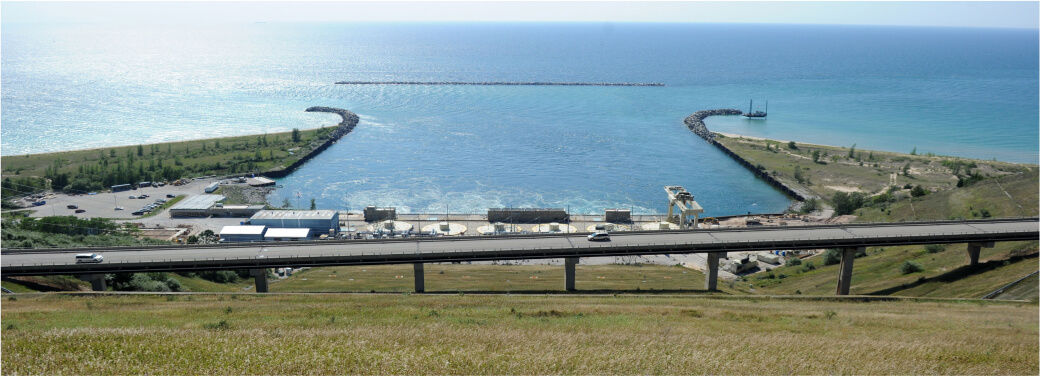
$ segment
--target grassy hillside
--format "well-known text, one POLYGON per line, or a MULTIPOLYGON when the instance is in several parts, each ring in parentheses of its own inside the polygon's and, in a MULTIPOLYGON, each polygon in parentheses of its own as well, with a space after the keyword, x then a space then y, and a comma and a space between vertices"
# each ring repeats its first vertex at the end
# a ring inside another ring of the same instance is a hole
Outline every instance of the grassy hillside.
POLYGON ((242 295, 175 296, 22 296, 4 301, 2 355, 5 372, 15 374, 207 373, 424 374, 555 374, 632 373, 691 374, 699 373, 812 374, 862 373, 883 374, 941 373, 950 374, 1036 374, 1038 370, 1038 322, 1036 304, 1012 304, 910 301, 852 302, 749 298, 733 299, 654 296, 378 295, 242 295))
MULTIPOLYGON (((828 201, 838 192, 859 192, 872 196, 885 192, 891 187, 899 187, 891 193, 895 201, 909 199, 911 189, 904 186, 920 186, 927 191, 941 191, 957 188, 959 178, 970 185, 980 178, 1016 175, 1030 172, 1034 174, 1033 183, 1036 183, 1037 166, 994 161, 975 160, 946 156, 920 155, 856 149, 852 146, 842 147, 797 143, 791 144, 785 141, 740 137, 729 137, 717 134, 717 140, 742 157, 789 185, 801 186, 828 201)), ((1036 188, 1032 195, 1032 211, 1036 213, 1036 188)), ((1027 203, 1029 197, 1015 198, 1027 203)))
POLYGON ((926 220, 966 219, 1037 216, 1040 200, 1040 177, 1035 169, 1020 174, 1001 176, 983 180, 967 187, 945 190, 921 197, 897 201, 884 208, 864 208, 857 211, 858 221, 903 221, 926 220))
MULTIPOLYGON (((427 264, 424 269, 426 292, 454 292, 458 291, 503 292, 564 292, 564 269, 562 265, 487 265, 427 264)), ((414 290, 412 265, 386 265, 312 268, 296 274, 289 278, 270 284, 270 292, 409 292, 414 290)), ((580 291, 625 291, 629 292, 670 291, 704 292, 704 276, 701 272, 682 267, 654 265, 577 265, 576 270, 576 288, 580 291)), ((728 287, 722 286, 723 292, 729 292, 728 287)))
MULTIPOLYGON (((850 293, 856 295, 898 295, 905 296, 979 298, 996 289, 1028 274, 1037 268, 1036 250, 1038 242, 1008 242, 995 244, 995 248, 984 248, 980 260, 985 264, 975 268, 967 268, 966 244, 954 244, 937 253, 929 253, 924 246, 877 247, 867 248, 867 255, 855 259, 853 276, 850 293), (902 272, 902 264, 909 261, 922 266, 923 271, 906 274, 902 272)), ((778 267, 770 273, 761 273, 748 276, 745 281, 735 284, 738 290, 759 294, 785 294, 834 295, 839 265, 824 265, 824 257, 819 255, 801 260, 803 265, 778 267), (815 268, 811 270, 805 266, 811 262, 815 268)))
POLYGON ((1007 289, 994 298, 999 299, 1026 300, 1035 299, 1040 293, 1040 275, 1036 274, 1032 274, 1007 289))

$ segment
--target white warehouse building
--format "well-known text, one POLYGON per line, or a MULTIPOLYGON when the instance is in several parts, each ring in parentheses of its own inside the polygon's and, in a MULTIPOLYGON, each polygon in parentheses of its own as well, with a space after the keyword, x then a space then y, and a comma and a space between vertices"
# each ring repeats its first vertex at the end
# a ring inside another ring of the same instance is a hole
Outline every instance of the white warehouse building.
POLYGON ((320 234, 330 234, 335 234, 339 228, 339 212, 331 210, 261 210, 253 215, 249 221, 250 225, 266 226, 269 228, 305 228, 310 229, 310 236, 316 236, 320 234))

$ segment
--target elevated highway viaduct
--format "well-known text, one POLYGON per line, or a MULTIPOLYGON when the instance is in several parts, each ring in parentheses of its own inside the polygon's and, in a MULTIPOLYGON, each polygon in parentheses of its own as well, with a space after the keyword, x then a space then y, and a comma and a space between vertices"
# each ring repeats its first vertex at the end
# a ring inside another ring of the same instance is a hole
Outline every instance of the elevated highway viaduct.
POLYGON ((565 261, 565 289, 572 292, 575 288, 575 266, 579 257, 707 253, 706 290, 715 290, 717 286, 717 269, 720 255, 726 252, 743 251, 814 249, 834 248, 842 250, 836 293, 843 296, 849 293, 854 255, 859 248, 877 246, 968 243, 968 263, 977 264, 981 248, 991 246, 994 242, 1032 240, 1040 239, 1040 222, 1037 217, 1016 219, 920 222, 781 227, 614 233, 610 242, 590 242, 581 234, 533 235, 478 237, 451 237, 428 239, 401 239, 225 244, 211 245, 89 248, 40 250, 3 249, 0 261, 0 273, 7 276, 69 274, 90 280, 95 289, 104 290, 104 273, 139 272, 181 272, 228 269, 249 269, 254 271, 258 293, 267 291, 266 268, 314 266, 392 264, 414 264, 415 292, 424 292, 423 263, 561 258, 565 261), (103 254, 105 262, 96 264, 76 264, 73 253, 94 252, 103 254))

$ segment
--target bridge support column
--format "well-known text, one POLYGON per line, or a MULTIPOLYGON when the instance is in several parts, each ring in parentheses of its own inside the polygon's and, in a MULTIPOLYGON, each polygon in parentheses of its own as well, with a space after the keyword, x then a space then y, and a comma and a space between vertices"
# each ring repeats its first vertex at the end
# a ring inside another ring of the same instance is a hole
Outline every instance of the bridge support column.
POLYGON ((422 293, 425 291, 424 286, 424 263, 414 263, 413 266, 414 290, 415 293, 422 293))
POLYGON ((575 266, 578 262, 578 257, 569 257, 565 259, 565 291, 575 291, 575 266))
POLYGON ((978 264, 981 252, 981 248, 992 248, 995 244, 992 242, 985 243, 968 243, 967 248, 969 263, 970 266, 974 266, 978 264))
POLYGON ((268 293, 267 269, 251 269, 250 274, 254 277, 256 290, 257 293, 268 293))
POLYGON ((848 295, 850 292, 852 273, 855 254, 859 251, 864 249, 864 247, 841 248, 841 258, 839 270, 839 274, 836 295, 848 295))
POLYGON ((719 262, 722 253, 708 253, 705 271, 705 289, 708 291, 717 291, 718 272, 719 262))
POLYGON ((83 275, 79 275, 78 278, 82 280, 90 282, 92 291, 106 291, 107 289, 105 278, 105 274, 87 274, 83 275))

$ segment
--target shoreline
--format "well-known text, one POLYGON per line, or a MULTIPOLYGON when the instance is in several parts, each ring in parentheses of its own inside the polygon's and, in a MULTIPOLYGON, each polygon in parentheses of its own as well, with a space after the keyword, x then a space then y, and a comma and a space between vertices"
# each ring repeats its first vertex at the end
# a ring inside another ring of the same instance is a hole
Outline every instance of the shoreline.
POLYGON ((737 109, 715 109, 698 111, 685 118, 684 122, 692 132, 717 148, 753 173, 758 177, 779 190, 789 197, 799 201, 793 204, 788 208, 793 208, 800 205, 800 203, 816 196, 797 187, 793 187, 777 179, 765 171, 758 169, 752 163, 731 150, 727 147, 715 140, 715 134, 708 129, 703 120, 708 117, 713 116, 730 116, 742 114, 742 111, 737 109))
POLYGON ((321 112, 338 114, 342 119, 328 139, 321 144, 313 148, 296 161, 283 168, 276 167, 259 173, 263 176, 271 178, 281 178, 287 176, 300 167, 312 158, 322 152, 341 138, 351 132, 359 122, 359 116, 350 111, 337 108, 321 106, 314 106, 306 109, 305 112, 321 112))

